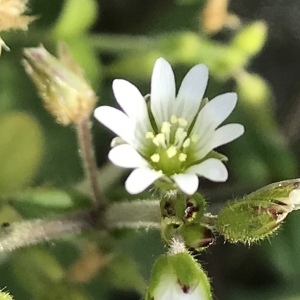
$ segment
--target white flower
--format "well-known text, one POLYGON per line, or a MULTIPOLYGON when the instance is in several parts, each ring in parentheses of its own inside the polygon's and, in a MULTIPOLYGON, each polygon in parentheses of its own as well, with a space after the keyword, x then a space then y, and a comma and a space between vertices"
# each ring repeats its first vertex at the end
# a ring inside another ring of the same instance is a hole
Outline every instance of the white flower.
POLYGON ((205 300, 210 299, 206 291, 201 284, 200 280, 197 286, 190 289, 186 287, 180 285, 176 276, 169 275, 162 279, 156 289, 152 299, 155 300, 205 300))
POLYGON ((183 243, 174 239, 170 246, 169 254, 160 256, 153 266, 150 280, 146 296, 146 300, 211 300, 212 298, 209 280, 199 264, 194 259, 191 255, 185 248, 183 243))
POLYGON ((139 90, 128 81, 118 79, 113 81, 113 91, 117 101, 125 113, 114 108, 106 106, 98 107, 94 114, 97 119, 121 138, 125 142, 113 148, 109 154, 109 159, 115 164, 121 167, 135 169, 128 178, 125 184, 127 191, 133 194, 140 193, 159 178, 164 178, 175 183, 185 194, 194 194, 198 187, 198 175, 217 182, 226 181, 228 176, 227 170, 223 163, 214 154, 213 149, 230 142, 242 135, 245 128, 239 124, 230 124, 217 128, 230 115, 236 104, 238 96, 234 93, 227 93, 216 97, 207 103, 202 100, 208 80, 208 68, 202 64, 194 66, 184 78, 177 96, 173 71, 169 63, 161 57, 156 61, 152 75, 150 101, 149 106, 139 90))

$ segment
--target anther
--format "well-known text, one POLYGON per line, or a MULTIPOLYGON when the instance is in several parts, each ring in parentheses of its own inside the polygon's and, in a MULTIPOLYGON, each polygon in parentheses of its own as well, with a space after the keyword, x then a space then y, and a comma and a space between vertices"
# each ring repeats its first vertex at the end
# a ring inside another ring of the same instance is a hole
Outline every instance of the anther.
POLYGON ((174 157, 177 153, 177 150, 175 146, 171 146, 167 149, 166 153, 169 158, 170 158, 174 157))
POLYGON ((157 147, 162 146, 160 147, 166 148, 165 135, 162 133, 157 134, 152 140, 153 142, 157 147))
POLYGON ((175 136, 175 143, 174 143, 178 149, 182 146, 183 142, 187 135, 187 133, 183 128, 179 127, 176 131, 175 136))
POLYGON ((146 135, 146 139, 153 139, 154 137, 154 133, 152 132, 147 132, 146 135))
POLYGON ((178 118, 178 122, 181 127, 186 127, 188 123, 186 119, 182 118, 178 118))
POLYGON ((185 162, 187 158, 187 154, 183 153, 180 153, 178 158, 180 162, 185 162))
POLYGON ((160 158, 160 155, 158 154, 154 154, 149 158, 153 161, 152 162, 156 163, 159 162, 160 158))
POLYGON ((161 129, 162 134, 163 133, 166 133, 170 131, 171 124, 168 122, 163 122, 161 129))
POLYGON ((178 122, 178 118, 174 115, 172 115, 171 118, 171 122, 172 124, 176 124, 178 122))
POLYGON ((191 140, 192 139, 188 138, 184 141, 183 146, 183 148, 185 148, 189 147, 191 143, 191 140))

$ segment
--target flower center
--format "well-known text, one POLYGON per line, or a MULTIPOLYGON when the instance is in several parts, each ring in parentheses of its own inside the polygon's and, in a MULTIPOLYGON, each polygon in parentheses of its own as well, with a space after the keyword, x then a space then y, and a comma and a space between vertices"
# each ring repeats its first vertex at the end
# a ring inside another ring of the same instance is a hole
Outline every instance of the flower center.
POLYGON ((155 135, 153 132, 146 132, 146 139, 151 140, 155 147, 153 153, 151 153, 149 157, 151 162, 152 167, 156 170, 161 171, 168 176, 183 172, 190 165, 193 160, 193 152, 194 144, 198 142, 199 137, 195 134, 191 136, 188 135, 188 124, 187 120, 173 115, 169 122, 163 122, 159 133, 155 135))

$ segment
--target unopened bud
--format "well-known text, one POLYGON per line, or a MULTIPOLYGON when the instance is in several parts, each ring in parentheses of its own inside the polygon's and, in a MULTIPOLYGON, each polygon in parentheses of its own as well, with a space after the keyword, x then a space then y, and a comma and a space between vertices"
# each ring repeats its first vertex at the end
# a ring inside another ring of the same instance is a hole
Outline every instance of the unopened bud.
POLYGON ((97 98, 93 90, 83 77, 83 72, 77 64, 73 60, 66 45, 61 43, 59 46, 59 59, 55 58, 42 46, 35 48, 26 48, 24 52, 26 59, 23 61, 26 71, 32 79, 36 86, 40 95, 44 101, 46 109, 55 117, 58 122, 67 125, 71 123, 80 123, 89 117, 96 103, 97 98))
POLYGON ((289 213, 296 209, 300 209, 300 192, 299 188, 300 182, 299 178, 294 180, 287 180, 269 185, 248 195, 241 200, 233 201, 228 202, 222 209, 219 214, 216 223, 217 230, 229 241, 236 242, 251 243, 260 240, 273 233, 278 228, 289 213))
POLYGON ((196 192, 193 196, 187 196, 183 194, 179 193, 167 193, 163 198, 161 202, 161 211, 163 217, 174 217, 180 221, 185 223, 189 223, 199 221, 203 217, 206 207, 206 203, 202 195, 196 192))
POLYGON ((156 300, 171 299, 182 300, 208 300, 212 299, 209 280, 200 266, 189 253, 185 250, 184 245, 180 240, 174 240, 171 246, 170 253, 162 256, 157 260, 153 267, 150 281, 146 297, 146 300, 156 300))

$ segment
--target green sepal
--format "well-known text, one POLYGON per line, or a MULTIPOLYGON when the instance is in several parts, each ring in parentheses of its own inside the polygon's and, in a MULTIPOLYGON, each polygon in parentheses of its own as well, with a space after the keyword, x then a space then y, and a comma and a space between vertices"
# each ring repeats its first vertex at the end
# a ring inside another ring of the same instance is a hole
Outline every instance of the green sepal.
POLYGON ((147 294, 145 300, 153 300, 153 293, 155 289, 159 284, 163 275, 167 275, 167 276, 172 274, 172 268, 170 264, 169 265, 168 257, 167 255, 163 255, 158 258, 154 264, 151 272, 151 276, 147 291, 147 294))
POLYGON ((300 187, 300 178, 296 179, 286 180, 270 184, 246 196, 245 198, 250 199, 262 199, 273 202, 274 200, 288 198, 291 191, 300 187))
POLYGON ((221 209, 216 222, 216 229, 228 240, 232 242, 239 242, 248 243, 257 241, 262 239, 273 233, 280 225, 286 217, 293 209, 297 209, 295 205, 292 201, 289 196, 292 191, 299 188, 300 184, 300 179, 293 179, 279 182, 268 185, 244 197, 242 200, 230 201, 221 209))
POLYGON ((216 229, 229 241, 234 243, 238 242, 249 243, 257 241, 262 239, 273 233, 280 225, 287 215, 287 212, 283 206, 269 201, 257 200, 250 200, 245 200, 228 202, 222 209, 218 216, 216 224, 216 229))
POLYGON ((177 232, 178 228, 182 225, 182 221, 178 220, 175 218, 163 218, 161 224, 161 236, 164 241, 168 244, 170 243, 172 238, 177 232))
POLYGON ((206 203, 202 195, 196 192, 193 196, 188 196, 181 193, 168 194, 168 192, 162 199, 160 204, 162 216, 165 217, 172 218, 179 222, 190 223, 200 221, 203 216, 205 212, 206 207, 206 203))
POLYGON ((188 252, 175 253, 177 254, 162 255, 155 263, 153 267, 150 281, 146 297, 146 300, 160 300, 159 297, 156 297, 156 293, 161 293, 165 289, 171 288, 168 282, 171 282, 171 284, 178 285, 178 293, 180 296, 180 288, 182 291, 182 295, 192 293, 196 288, 201 289, 201 293, 205 298, 202 299, 208 300, 212 299, 210 284, 208 279, 201 267, 188 252))
POLYGON ((199 224, 185 224, 181 226, 180 226, 177 231, 183 239, 186 246, 190 251, 202 251, 212 244, 214 241, 214 236, 213 232, 209 229, 199 224))

